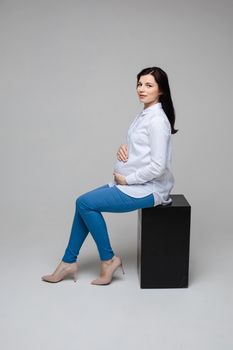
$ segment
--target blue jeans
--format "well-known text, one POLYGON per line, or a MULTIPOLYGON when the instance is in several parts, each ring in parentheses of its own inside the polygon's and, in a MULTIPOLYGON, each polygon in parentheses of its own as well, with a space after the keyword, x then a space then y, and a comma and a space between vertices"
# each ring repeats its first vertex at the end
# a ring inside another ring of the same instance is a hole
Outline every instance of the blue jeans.
POLYGON ((77 198, 76 203, 76 209, 69 240, 65 253, 62 259, 65 262, 71 263, 76 261, 81 247, 89 232, 90 232, 97 246, 99 254, 101 260, 109 260, 115 255, 112 249, 110 242, 106 224, 101 212, 109 212, 120 213, 133 211, 141 208, 152 207, 154 206, 154 198, 153 193, 142 198, 134 198, 122 192, 115 186, 111 187, 107 184, 84 194, 77 198))

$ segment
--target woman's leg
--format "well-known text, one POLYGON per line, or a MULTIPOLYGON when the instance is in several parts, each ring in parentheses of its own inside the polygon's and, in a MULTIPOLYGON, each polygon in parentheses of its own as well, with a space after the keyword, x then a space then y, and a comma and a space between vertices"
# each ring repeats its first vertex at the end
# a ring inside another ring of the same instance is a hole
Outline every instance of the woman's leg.
POLYGON ((120 191, 116 186, 110 187, 107 184, 97 189, 91 191, 80 196, 76 201, 76 213, 70 239, 63 261, 68 262, 76 261, 77 256, 81 246, 89 231, 92 235, 98 249, 101 260, 110 260, 114 255, 110 242, 106 224, 101 212, 113 212, 117 213, 133 211, 140 208, 151 207, 154 205, 154 198, 152 194, 142 198, 134 198, 127 195, 120 191))
MULTIPOLYGON (((62 259, 62 261, 69 263, 71 263, 76 262, 80 249, 87 236, 89 232, 89 230, 86 225, 81 216, 76 206, 75 214, 74 217, 72 225, 71 232, 68 244, 64 255, 62 259)), ((108 185, 104 185, 102 186, 92 190, 96 192, 100 189, 109 187, 108 185)))

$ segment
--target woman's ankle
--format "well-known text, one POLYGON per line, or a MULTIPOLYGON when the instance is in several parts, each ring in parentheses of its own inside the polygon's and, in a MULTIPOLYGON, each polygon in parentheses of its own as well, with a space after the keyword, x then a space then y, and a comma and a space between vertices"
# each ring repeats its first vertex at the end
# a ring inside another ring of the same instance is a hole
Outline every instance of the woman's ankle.
POLYGON ((62 260, 61 262, 63 265, 67 265, 67 266, 72 264, 76 262, 77 261, 73 262, 67 262, 62 260))
POLYGON ((101 260, 102 263, 110 264, 114 259, 115 258, 115 254, 113 257, 107 260, 101 260))

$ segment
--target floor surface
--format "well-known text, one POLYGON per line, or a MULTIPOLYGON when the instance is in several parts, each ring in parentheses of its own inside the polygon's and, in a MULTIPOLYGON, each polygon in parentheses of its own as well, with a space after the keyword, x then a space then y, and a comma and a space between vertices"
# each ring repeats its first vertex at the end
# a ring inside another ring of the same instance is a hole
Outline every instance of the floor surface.
POLYGON ((127 242, 128 250, 122 247, 121 254, 125 271, 123 276, 121 269, 117 270, 111 284, 107 286, 95 286, 90 284, 91 280, 97 277, 99 272, 99 261, 91 236, 88 237, 80 255, 80 264, 78 280, 75 284, 70 278, 56 284, 51 284, 41 281, 41 276, 53 271, 59 261, 61 243, 54 244, 52 237, 46 239, 38 234, 18 231, 14 243, 5 236, 1 246, 1 256, 5 264, 1 264, 1 296, 0 300, 1 348, 5 350, 18 349, 54 349, 58 350, 89 349, 97 350, 118 349, 143 349, 178 350, 182 349, 229 350, 233 348, 232 326, 233 322, 232 303, 232 235, 226 232, 219 235, 215 232, 196 232, 195 222, 192 227, 191 239, 189 287, 182 289, 140 289, 137 272, 136 235, 133 231, 127 242))

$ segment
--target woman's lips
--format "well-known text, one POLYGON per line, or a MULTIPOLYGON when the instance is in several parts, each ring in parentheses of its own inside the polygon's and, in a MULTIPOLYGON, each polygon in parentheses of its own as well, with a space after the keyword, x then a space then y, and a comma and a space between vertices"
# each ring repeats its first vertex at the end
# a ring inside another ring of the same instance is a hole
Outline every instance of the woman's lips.
POLYGON ((146 95, 138 95, 141 97, 146 97, 146 95))

